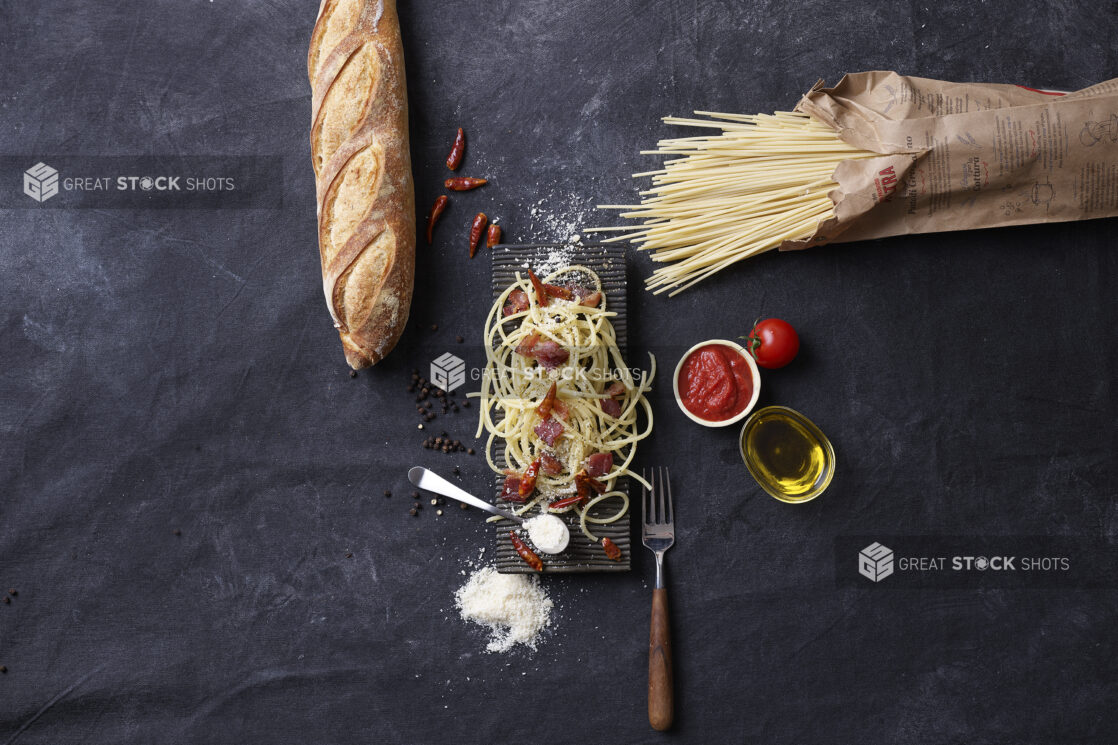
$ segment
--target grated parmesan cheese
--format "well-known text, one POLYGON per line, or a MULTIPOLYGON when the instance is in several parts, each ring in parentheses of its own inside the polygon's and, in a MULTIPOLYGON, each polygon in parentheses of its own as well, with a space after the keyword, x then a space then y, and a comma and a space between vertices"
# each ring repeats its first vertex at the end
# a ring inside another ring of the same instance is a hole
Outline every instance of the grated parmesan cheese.
POLYGON ((542 278, 559 270, 567 267, 574 263, 575 252, 573 247, 569 246, 564 246, 551 249, 544 260, 535 266, 531 266, 527 261, 522 266, 526 269, 532 268, 538 276, 542 278))
POLYGON ((486 648, 487 652, 508 652, 517 644, 522 644, 535 651, 539 635, 551 622, 551 611, 553 604, 536 577, 522 574, 500 574, 491 565, 476 570, 455 594, 456 605, 462 618, 489 628, 490 638, 486 648))
POLYGON ((561 552, 567 547, 569 540, 569 531, 561 519, 552 514, 540 514, 527 520, 522 526, 527 530, 530 539, 537 548, 545 553, 552 554, 557 554, 561 552))

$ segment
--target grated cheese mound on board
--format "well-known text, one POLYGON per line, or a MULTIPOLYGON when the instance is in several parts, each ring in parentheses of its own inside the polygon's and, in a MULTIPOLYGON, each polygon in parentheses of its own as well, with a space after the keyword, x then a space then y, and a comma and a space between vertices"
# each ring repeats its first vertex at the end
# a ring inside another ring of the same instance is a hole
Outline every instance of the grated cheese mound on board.
POLYGON ((490 630, 490 639, 486 649, 490 652, 507 652, 519 643, 535 650, 539 635, 551 622, 552 603, 536 577, 522 574, 500 574, 491 565, 476 570, 455 594, 456 605, 462 618, 486 627, 490 630))

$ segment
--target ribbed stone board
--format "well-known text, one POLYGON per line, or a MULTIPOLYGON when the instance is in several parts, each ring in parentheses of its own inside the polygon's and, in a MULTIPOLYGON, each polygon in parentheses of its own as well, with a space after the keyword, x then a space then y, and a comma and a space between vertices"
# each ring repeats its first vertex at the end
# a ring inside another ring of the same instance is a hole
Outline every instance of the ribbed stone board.
MULTIPOLYGON (((623 246, 607 244, 571 246, 562 244, 534 244, 496 247, 492 253, 492 286, 494 300, 514 281, 517 271, 526 276, 526 266, 534 269, 544 264, 554 251, 572 252, 571 263, 585 266, 599 274, 607 300, 607 308, 618 315, 612 319, 622 357, 630 364, 627 352, 627 291, 625 253, 623 246)), ((629 513, 611 525, 592 525, 590 530, 599 537, 609 537, 622 551, 621 561, 611 561, 605 555, 600 544, 593 543, 582 533, 574 516, 563 515, 571 531, 571 541, 567 550, 557 556, 542 555, 545 573, 608 572, 629 570, 632 546, 630 538, 632 510, 640 505, 631 503, 629 513)), ((511 527, 506 520, 495 523, 497 559, 496 566, 501 573, 528 573, 533 572, 514 551, 508 534, 511 527)), ((497 442, 494 448, 495 462, 502 463, 504 455, 504 442, 497 442)), ((629 495, 629 478, 618 479, 617 488, 629 495)), ((503 477, 496 479, 494 494, 499 493, 503 477)), ((616 502, 611 500, 602 514, 609 514, 616 502)), ((510 509, 516 506, 498 502, 499 506, 510 509)))

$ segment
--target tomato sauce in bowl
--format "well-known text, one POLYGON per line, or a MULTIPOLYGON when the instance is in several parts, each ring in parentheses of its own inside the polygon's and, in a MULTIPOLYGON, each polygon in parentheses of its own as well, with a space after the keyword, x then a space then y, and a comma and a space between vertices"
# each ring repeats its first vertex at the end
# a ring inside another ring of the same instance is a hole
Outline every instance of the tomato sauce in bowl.
POLYGON ((760 380, 756 365, 741 346, 729 341, 713 340, 695 346, 684 355, 676 369, 674 384, 677 401, 684 412, 691 418, 707 426, 724 426, 739 420, 753 408, 758 397, 760 380))

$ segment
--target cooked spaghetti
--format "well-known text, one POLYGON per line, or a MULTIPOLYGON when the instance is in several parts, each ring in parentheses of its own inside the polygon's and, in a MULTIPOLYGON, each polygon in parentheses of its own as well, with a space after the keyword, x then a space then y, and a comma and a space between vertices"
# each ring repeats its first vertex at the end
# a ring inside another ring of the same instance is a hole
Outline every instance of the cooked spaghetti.
POLYGON ((485 324, 487 362, 482 382, 478 437, 487 430, 486 457, 493 471, 507 476, 501 498, 518 504, 515 514, 525 514, 535 508, 556 514, 577 512, 581 530, 592 541, 597 541, 588 525, 613 523, 627 513, 629 497, 617 487, 619 478, 628 475, 645 482, 629 470, 639 441, 652 431, 653 415, 645 394, 655 373, 655 358, 650 355, 652 367, 635 378, 622 359, 605 297, 597 274, 583 266, 572 266, 539 279, 531 272, 518 278, 494 303, 485 324), (495 461, 494 448, 501 441, 505 445, 502 463, 495 461), (617 501, 617 508, 604 516, 597 510, 617 501), (638 423, 643 412, 644 428, 638 423))
POLYGON ((844 143, 833 129, 799 112, 777 112, 772 115, 740 115, 710 112, 694 112, 709 119, 664 118, 664 123, 721 129, 721 134, 662 140, 656 150, 641 153, 684 156, 665 161, 662 169, 637 174, 633 177, 652 176, 652 188, 640 192, 640 205, 599 205, 605 209, 623 210, 620 216, 645 221, 637 226, 586 229, 590 231, 626 231, 605 242, 628 240, 651 252, 653 260, 669 264, 657 269, 645 282, 650 291, 675 295, 736 262, 780 246, 784 241, 810 238, 821 223, 834 215, 834 205, 827 193, 837 186, 831 175, 841 161, 878 155, 844 143))

